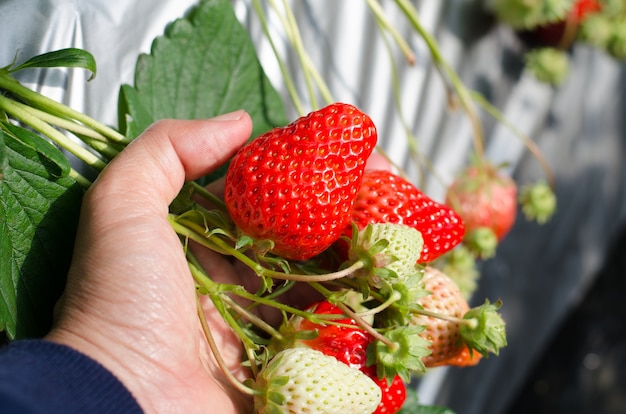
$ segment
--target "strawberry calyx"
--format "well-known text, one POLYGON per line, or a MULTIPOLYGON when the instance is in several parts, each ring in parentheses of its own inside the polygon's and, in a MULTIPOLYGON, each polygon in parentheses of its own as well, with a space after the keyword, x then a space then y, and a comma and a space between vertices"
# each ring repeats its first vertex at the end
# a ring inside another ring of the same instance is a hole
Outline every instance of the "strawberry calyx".
POLYGON ((464 241, 464 245, 477 257, 483 259, 487 259, 495 256, 496 250, 499 243, 498 239, 494 231, 489 227, 483 226, 475 229, 468 233, 464 241))
POLYGON ((372 342, 368 348, 367 359, 367 366, 377 366, 377 376, 380 378, 387 378, 389 384, 397 374, 406 382, 410 382, 410 377, 412 372, 426 371, 422 358, 430 354, 429 345, 431 344, 426 340, 420 337, 419 333, 424 330, 423 326, 408 325, 393 328, 384 333, 387 342, 379 341, 372 342))
POLYGON ((525 66, 533 75, 536 79, 542 82, 553 85, 559 85, 565 81, 569 73, 569 57, 567 53, 560 49, 552 47, 540 47, 529 51, 525 56, 525 66))
POLYGON ((491 353, 498 355, 500 349, 506 346, 507 342, 505 330, 505 323, 498 311, 503 303, 499 300, 491 304, 488 299, 483 304, 471 309, 464 315, 463 319, 472 322, 462 325, 460 328, 461 340, 472 350, 474 350, 486 357, 491 353))
POLYGON ((544 181, 540 181, 535 183, 524 186, 520 191, 519 200, 523 213, 528 220, 534 220, 540 224, 546 223, 552 216, 556 209, 557 202, 556 197, 551 187, 544 181))

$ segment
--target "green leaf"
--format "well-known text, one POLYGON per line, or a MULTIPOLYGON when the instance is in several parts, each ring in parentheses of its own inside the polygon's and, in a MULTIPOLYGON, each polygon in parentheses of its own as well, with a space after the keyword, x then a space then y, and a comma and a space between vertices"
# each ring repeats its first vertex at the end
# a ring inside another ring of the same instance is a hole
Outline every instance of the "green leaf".
POLYGON ((50 173, 54 176, 59 177, 67 175, 71 168, 68 159, 50 142, 41 136, 21 127, 8 123, 0 123, 0 130, 3 129, 9 134, 36 152, 39 156, 41 162, 49 166, 50 173))
POLYGON ((8 166, 8 158, 7 149, 5 145, 4 134, 3 130, 0 127, 0 184, 2 183, 5 171, 8 166))
POLYGON ((0 330, 5 330, 9 338, 38 337, 44 335, 50 327, 54 305, 63 289, 71 255, 83 190, 73 179, 66 175, 60 175, 59 165, 48 160, 57 158, 48 151, 43 155, 37 146, 28 145, 4 130, 3 136, 4 146, 8 159, 7 166, 3 169, 4 177, 0 185, 0 269, 0 330))
MULTIPOLYGON (((134 86, 125 85, 121 88, 118 112, 120 130, 125 131, 128 136, 136 137, 155 121, 166 118, 185 119, 209 118, 243 108, 251 115, 254 127, 253 136, 257 136, 276 126, 288 124, 285 111, 279 95, 270 83, 259 62, 248 33, 237 19, 230 0, 204 0, 185 17, 177 20, 168 26, 164 35, 155 39, 149 55, 141 55, 137 61, 134 86)), ((212 177, 224 174, 223 169, 212 177)))
POLYGON ((92 74, 90 80, 96 77, 96 63, 94 57, 88 52, 84 50, 76 48, 68 48, 46 53, 31 58, 18 66, 10 68, 9 72, 15 72, 27 68, 73 67, 74 68, 81 68, 89 70, 92 74))

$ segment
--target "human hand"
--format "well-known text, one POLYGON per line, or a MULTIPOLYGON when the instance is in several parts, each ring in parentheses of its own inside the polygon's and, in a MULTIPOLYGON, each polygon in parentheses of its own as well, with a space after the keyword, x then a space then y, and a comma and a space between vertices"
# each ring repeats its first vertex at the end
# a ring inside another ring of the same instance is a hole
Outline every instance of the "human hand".
MULTIPOLYGON (((251 131, 251 119, 245 112, 239 111, 208 120, 182 121, 160 121, 147 130, 113 160, 101 174, 84 198, 74 255, 68 278, 66 290, 57 307, 55 324, 47 339, 70 346, 100 362, 122 381, 146 412, 171 413, 215 412, 222 414, 251 411, 251 401, 226 383, 209 350, 197 316, 195 288, 180 241, 167 220, 168 206, 180 190, 185 180, 192 180, 204 175, 223 163, 246 141, 251 131)), ((224 359, 239 378, 245 374, 240 366, 241 346, 217 312, 206 302, 207 318, 224 359)), ((202 254, 203 265, 225 282, 240 283, 245 275, 224 258, 216 254, 202 254)))

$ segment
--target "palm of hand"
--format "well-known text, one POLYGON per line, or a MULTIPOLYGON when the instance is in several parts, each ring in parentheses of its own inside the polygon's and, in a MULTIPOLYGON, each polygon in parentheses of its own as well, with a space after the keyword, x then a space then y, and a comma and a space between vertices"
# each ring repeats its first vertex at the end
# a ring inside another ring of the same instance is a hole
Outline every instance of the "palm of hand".
MULTIPOLYGON (((250 125, 248 117, 217 123, 222 129, 216 132, 215 122, 204 125, 206 133, 178 140, 173 135, 184 132, 178 123, 176 133, 165 129, 168 125, 157 125, 118 156, 100 176, 96 183, 85 197, 74 257, 65 294, 59 304, 55 326, 47 338, 71 346, 99 361, 123 382, 147 412, 217 412, 221 413, 250 412, 250 400, 226 384, 211 355, 199 322, 194 283, 180 242, 167 220, 167 206, 180 188, 185 177, 191 179, 216 165, 207 166, 197 153, 198 146, 212 146, 216 163, 225 159, 248 137, 250 125)), ((209 302, 203 299, 208 322, 224 359, 239 376, 244 374, 239 367, 241 346, 209 302)), ((243 273, 222 257, 208 252, 199 255, 200 262, 223 282, 240 283, 243 273)))

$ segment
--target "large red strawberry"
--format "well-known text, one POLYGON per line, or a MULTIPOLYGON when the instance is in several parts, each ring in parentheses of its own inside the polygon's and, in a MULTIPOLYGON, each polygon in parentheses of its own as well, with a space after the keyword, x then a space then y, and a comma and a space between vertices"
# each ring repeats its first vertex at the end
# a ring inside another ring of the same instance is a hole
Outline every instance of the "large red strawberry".
MULTIPOLYGON (((454 247, 462 240, 465 232, 464 224, 460 217, 449 207, 435 201, 422 192, 409 182, 391 171, 383 170, 372 170, 365 172, 352 214, 352 220, 361 229, 369 224, 380 223, 393 223, 402 224, 417 229, 422 235, 424 243, 419 262, 424 263, 430 262, 454 247)), ((351 237, 352 228, 348 226, 344 231, 344 235, 351 237)))
POLYGON ((342 103, 335 103, 298 119, 286 127, 276 128, 255 139, 240 149, 233 158, 227 171, 224 197, 229 212, 236 225, 247 235, 258 240, 271 240, 274 244, 273 253, 289 259, 304 260, 311 258, 327 248, 337 239, 348 222, 361 181, 367 159, 376 145, 377 137, 376 129, 371 119, 354 106, 342 103))
MULTIPOLYGON (((348 317, 333 320, 334 324, 315 323, 299 317, 291 320, 288 330, 297 337, 297 332, 315 332, 314 337, 309 339, 297 339, 298 344, 320 351, 326 355, 334 357, 345 364, 366 374, 381 388, 382 399, 374 414, 393 414, 400 410, 406 398, 406 386, 400 377, 396 375, 389 385, 386 378, 378 378, 375 366, 366 366, 367 356, 367 348, 373 340, 372 336, 356 325, 355 321, 348 317)), ((307 311, 320 315, 343 315, 342 311, 336 306, 325 300, 310 306, 307 311)))
POLYGON ((466 232, 469 236, 474 230, 484 227, 492 229, 498 240, 502 240, 514 224, 517 213, 517 186, 512 178, 502 173, 496 168, 488 164, 484 164, 479 166, 473 165, 467 168, 452 184, 448 189, 446 196, 446 203, 457 211, 462 218, 466 228, 466 232))

